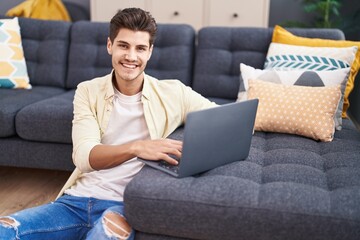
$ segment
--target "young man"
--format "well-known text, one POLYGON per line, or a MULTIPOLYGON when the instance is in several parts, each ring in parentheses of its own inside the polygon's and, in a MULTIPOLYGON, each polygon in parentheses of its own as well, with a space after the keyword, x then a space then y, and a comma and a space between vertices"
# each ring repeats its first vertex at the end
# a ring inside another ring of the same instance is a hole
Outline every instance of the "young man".
POLYGON ((188 112, 217 106, 176 80, 158 80, 145 74, 144 70, 153 50, 153 45, 157 29, 155 21, 148 12, 135 8, 130 8, 118 12, 110 22, 110 35, 107 42, 107 50, 112 58, 113 71, 108 75, 79 84, 74 98, 73 141, 73 159, 76 169, 62 190, 60 196, 56 201, 46 205, 21 211, 10 216, 0 218, 0 239, 7 239, 129 239, 134 239, 134 232, 125 219, 123 208, 123 194, 126 186, 144 165, 136 157, 140 157, 156 161, 161 159, 173 164, 177 162, 167 154, 181 156, 182 142, 165 138, 184 122, 188 112))

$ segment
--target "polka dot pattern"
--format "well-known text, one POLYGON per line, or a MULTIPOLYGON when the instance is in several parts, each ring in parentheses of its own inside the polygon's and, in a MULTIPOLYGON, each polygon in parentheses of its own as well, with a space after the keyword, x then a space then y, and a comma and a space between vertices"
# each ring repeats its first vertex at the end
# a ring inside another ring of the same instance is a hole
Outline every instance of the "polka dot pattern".
POLYGON ((250 80, 248 95, 249 99, 258 98, 259 102, 258 110, 255 123, 255 130, 260 131, 287 133, 300 135, 314 139, 327 142, 332 141, 335 129, 334 115, 341 97, 340 86, 334 87, 316 87, 290 86, 257 80, 250 80))

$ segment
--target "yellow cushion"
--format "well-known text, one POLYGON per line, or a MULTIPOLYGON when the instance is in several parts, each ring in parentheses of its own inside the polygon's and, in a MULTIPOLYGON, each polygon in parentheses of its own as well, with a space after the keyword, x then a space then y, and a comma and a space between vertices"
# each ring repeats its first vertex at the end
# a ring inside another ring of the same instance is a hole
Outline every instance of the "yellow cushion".
POLYGON ((346 47, 357 46, 358 48, 355 58, 351 67, 350 73, 345 91, 344 97, 344 101, 343 112, 342 117, 346 117, 346 112, 349 106, 349 102, 348 97, 354 87, 355 78, 360 68, 360 42, 341 40, 333 40, 314 38, 309 38, 301 37, 294 35, 285 29, 279 26, 275 26, 272 38, 272 42, 279 43, 302 46, 325 47, 346 47))
POLYGON ((20 29, 17 18, 12 19, 0 19, 0 88, 21 88, 30 89, 31 87, 29 80, 26 63, 25 59, 21 40, 20 29))
POLYGON ((295 134, 326 142, 332 141, 335 130, 334 116, 341 96, 340 86, 332 87, 321 87, 293 86, 279 84, 257 80, 249 80, 248 99, 259 98, 259 104, 255 124, 255 130, 259 131, 295 134))
POLYGON ((61 0, 28 0, 23 2, 11 9, 6 13, 7 16, 16 17, 14 16, 21 17, 34 18, 48 20, 56 20, 71 21, 70 16, 66 8, 61 0))

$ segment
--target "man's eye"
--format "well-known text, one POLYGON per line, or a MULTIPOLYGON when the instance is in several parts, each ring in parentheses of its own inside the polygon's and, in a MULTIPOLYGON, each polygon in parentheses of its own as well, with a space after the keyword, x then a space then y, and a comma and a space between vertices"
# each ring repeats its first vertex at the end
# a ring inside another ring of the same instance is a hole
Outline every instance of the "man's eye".
POLYGON ((127 49, 127 45, 124 44, 120 44, 117 46, 123 49, 127 49))

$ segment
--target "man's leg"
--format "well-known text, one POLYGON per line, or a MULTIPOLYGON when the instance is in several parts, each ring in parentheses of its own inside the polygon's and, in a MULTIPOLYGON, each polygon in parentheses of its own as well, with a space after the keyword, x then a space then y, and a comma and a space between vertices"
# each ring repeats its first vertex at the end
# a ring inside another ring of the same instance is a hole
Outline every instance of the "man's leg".
POLYGON ((91 230, 89 232, 86 239, 90 240, 95 239, 123 240, 130 239, 134 239, 134 231, 128 223, 123 215, 123 205, 119 206, 115 206, 110 208, 105 211, 101 217, 95 224, 94 228, 91 230))
POLYGON ((74 239, 78 240, 84 237, 89 229, 89 227, 86 221, 87 219, 86 208, 87 202, 79 202, 71 200, 68 196, 64 196, 57 201, 37 207, 24 210, 9 216, 0 217, 0 239, 5 239, 9 240, 16 239, 27 240, 34 239, 38 240, 47 239, 65 239, 69 240, 74 239), (81 210, 85 208, 85 212, 81 210))

